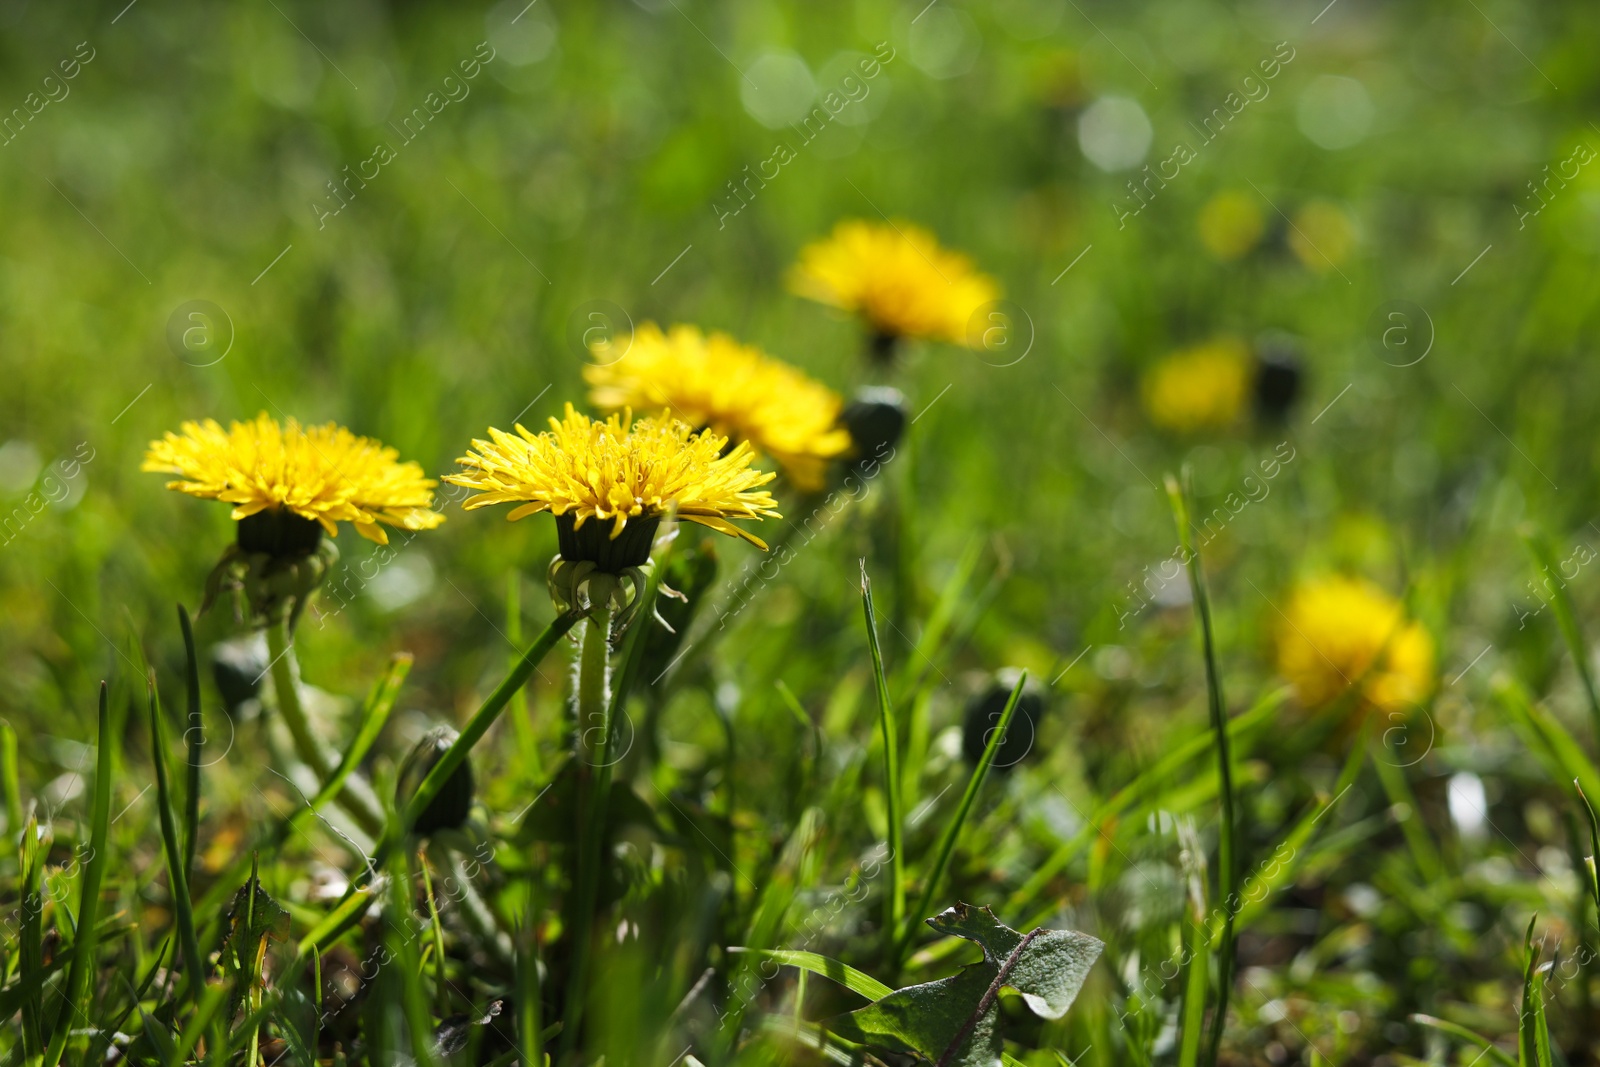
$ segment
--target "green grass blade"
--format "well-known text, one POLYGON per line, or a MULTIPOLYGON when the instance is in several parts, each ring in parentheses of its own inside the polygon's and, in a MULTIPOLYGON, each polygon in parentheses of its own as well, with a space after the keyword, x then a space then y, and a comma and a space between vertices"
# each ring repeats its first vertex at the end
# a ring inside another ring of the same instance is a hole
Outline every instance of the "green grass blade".
POLYGON ((177 1048, 164 1024, 140 1007, 140 1014, 142 1018, 141 1034, 150 1044, 155 1051, 160 1063, 180 1063, 177 1059, 177 1048))
POLYGON ((343 754, 339 763, 308 806, 315 810, 326 804, 339 793, 345 781, 366 756, 377 740, 395 704, 401 687, 413 663, 411 653, 397 653, 392 657, 387 669, 373 689, 363 707, 355 736, 343 754))
POLYGON ((890 851, 889 880, 885 909, 884 947, 892 954, 894 941, 905 913, 901 815, 900 811, 901 777, 898 762, 898 730, 888 688, 878 636, 870 582, 864 560, 860 564, 862 602, 877 694, 884 751, 886 805, 888 846, 890 851))
POLYGON ((1565 582, 1558 575, 1558 564, 1548 542, 1536 528, 1528 525, 1521 530, 1522 539, 1536 566, 1546 579, 1545 586, 1550 595, 1549 603, 1563 638, 1572 657, 1588 703, 1596 734, 1596 739, 1600 741, 1600 694, 1597 690, 1589 655, 1565 582))
POLYGON ((404 857, 396 852, 389 869, 388 898, 383 913, 383 924, 387 951, 399 976, 400 996, 397 1004, 390 1006, 400 1008, 410 1037, 412 1058, 420 1067, 435 1067, 434 1019, 428 1006, 422 980, 422 962, 417 938, 412 934, 412 884, 404 857))
MULTIPOLYGON (((1169 785, 1173 775, 1187 762, 1215 747, 1215 736, 1208 730, 1172 748, 1096 809, 1079 832, 1058 847, 1008 899, 1005 908, 1008 913, 1018 912, 1038 897, 1050 882, 1097 834, 1096 828, 1108 818, 1119 816, 1151 791, 1169 785)), ((1228 726, 1229 737, 1241 743, 1270 722, 1291 691, 1286 687, 1268 693, 1253 707, 1230 720, 1228 726)))
POLYGON ((206 985, 204 995, 200 997, 195 1010, 176 1044, 173 1064, 186 1064, 190 1055, 218 1017, 228 1000, 228 986, 224 983, 219 982, 206 985))
MULTIPOLYGON (((1291 882, 1308 857, 1303 854, 1323 818, 1351 789, 1363 763, 1366 753, 1366 730, 1353 745, 1330 797, 1305 813, 1274 848, 1268 859, 1259 864, 1241 886, 1236 911, 1235 933, 1246 929, 1267 906, 1272 896, 1291 882)), ((1212 943, 1220 939, 1222 932, 1220 923, 1212 923, 1212 943)))
POLYGON ((1597 906, 1597 916, 1600 916, 1600 819, 1578 779, 1574 778, 1573 783, 1583 806, 1583 810, 1589 825, 1591 850, 1583 869, 1585 882, 1597 906))
POLYGON ((433 767, 417 789, 406 809, 403 819, 405 826, 412 825, 496 720, 511 698, 524 684, 548 652, 582 616, 577 610, 569 610, 556 616, 468 722, 452 745, 433 767))
POLYGON ((955 814, 947 824, 940 840, 933 865, 927 874, 916 908, 905 923, 893 961, 893 970, 897 970, 909 947, 919 920, 929 915, 937 891, 972 805, 991 767, 1000 744, 1008 729, 1027 680, 1027 673, 1023 670, 1003 710, 999 724, 990 734, 982 756, 973 771, 955 814))
POLYGON ((30 818, 23 829, 21 840, 22 886, 22 925, 20 933, 21 981, 26 992, 22 1006, 25 1055, 31 1061, 40 1056, 44 1049, 43 1034, 42 990, 45 977, 42 943, 42 916, 44 903, 41 891, 42 862, 44 850, 41 846, 36 818, 30 818))
MULTIPOLYGON (((856 1067, 869 1061, 865 1059, 866 1048, 830 1034, 819 1025, 810 1023, 796 1023, 792 1019, 774 1015, 766 1015, 760 1019, 760 1029, 764 1032, 780 1036, 813 1051, 825 1061, 847 1067, 856 1067)), ((699 1059, 694 1059, 694 1064, 700 1064, 699 1059)))
POLYGON ((1534 1045, 1538 1067, 1553 1067, 1552 1046, 1547 1017, 1545 996, 1546 972, 1541 968, 1536 968, 1533 982, 1534 1002, 1534 1045))
POLYGON ((1541 984, 1536 981, 1535 974, 1541 953, 1534 948, 1532 935, 1538 918, 1536 913, 1530 920, 1524 938, 1525 961, 1523 981, 1523 996, 1519 1014, 1518 1037, 1518 1067, 1550 1067, 1548 1046, 1549 1038, 1544 1016, 1541 984))
POLYGON ((783 680, 779 679, 774 683, 783 703, 793 716, 800 727, 808 732, 812 740, 810 758, 813 764, 820 757, 822 749, 822 737, 820 725, 811 718, 792 691, 783 680))
POLYGON ((772 960, 782 965, 793 966, 829 979, 872 1001, 877 1001, 893 992, 893 988, 856 969, 828 957, 812 952, 788 950, 762 950, 733 947, 728 950, 733 953, 748 953, 772 960))
POLYGON ((1494 678, 1493 691, 1500 703, 1511 715, 1513 723, 1523 735, 1530 748, 1561 778, 1576 778, 1585 794, 1600 795, 1600 771, 1573 737, 1547 709, 1533 703, 1528 693, 1515 681, 1504 674, 1494 678))
POLYGON ((184 734, 187 752, 185 804, 183 824, 183 868, 187 879, 192 879, 197 848, 202 779, 202 751, 205 740, 203 725, 198 658, 191 619, 185 607, 179 603, 177 610, 186 654, 186 724, 184 734))
POLYGON ((0 777, 3 781, 4 800, 6 817, 6 839, 15 847, 20 839, 24 824, 23 808, 21 799, 17 736, 16 732, 9 722, 0 721, 0 777))
POLYGON ((1228 718, 1216 653, 1214 632, 1207 590, 1198 550, 1192 543, 1187 503, 1188 471, 1185 467, 1185 485, 1182 490, 1174 477, 1166 476, 1166 488, 1173 511, 1190 581, 1191 592, 1200 625, 1206 674, 1208 699, 1217 752, 1220 780, 1221 821, 1219 830, 1218 897, 1226 909, 1218 952, 1218 998, 1212 1021, 1208 1062, 1215 1064, 1218 1058, 1233 978, 1235 902, 1237 875, 1236 823, 1232 781, 1232 765, 1227 724, 1228 718))
POLYGON ((346 780, 363 761, 377 739, 393 708, 400 688, 413 662, 410 653, 395 653, 383 677, 375 684, 362 709, 356 733, 337 766, 324 784, 306 806, 298 808, 285 817, 247 849, 216 879, 212 887, 195 906, 196 914, 210 914, 232 893, 245 875, 253 853, 276 850, 304 823, 338 794, 346 780))
POLYGON ((895 691, 904 700, 921 684, 921 677, 933 670, 942 643, 966 597, 963 595, 982 554, 983 542, 975 538, 968 542, 942 589, 932 611, 918 636, 913 655, 907 658, 898 676, 895 691))
POLYGON ((184 988, 186 995, 191 998, 204 982, 206 968, 197 937, 188 885, 188 873, 174 817, 166 760, 164 731, 157 688, 152 675, 149 687, 149 723, 152 759, 156 781, 158 817, 167 861, 170 891, 177 919, 180 943, 184 958, 186 977, 184 988))
POLYGON ((1411 1022, 1459 1039, 1476 1047, 1492 1061, 1504 1067, 1517 1067, 1517 1061, 1486 1038, 1458 1024, 1433 1016, 1422 1014, 1413 1014, 1410 1018, 1411 1022))
POLYGON ((436 1013, 441 1019, 449 1014, 449 984, 447 976, 444 937, 440 915, 427 861, 424 857, 417 865, 422 880, 426 905, 428 909, 429 927, 435 972, 435 991, 436 1013))
POLYGON ((321 945, 331 943, 359 921, 371 903, 371 890, 359 889, 344 899, 297 943, 297 954, 302 957, 318 950, 321 945))
MULTIPOLYGON (((47 964, 43 964, 25 979, 14 981, 0 990, 0 1019, 9 1019, 23 1011, 30 1000, 50 987, 50 981, 70 968, 75 948, 69 945, 54 952, 47 964)), ((104 945, 115 939, 119 939, 138 929, 133 923, 117 923, 115 918, 101 919, 97 944, 104 945)), ((41 1039, 41 1053, 45 1043, 41 1039)))
POLYGON ((1198 1062, 1204 1031, 1205 1008, 1207 995, 1210 943, 1212 939, 1205 923, 1196 916, 1189 926, 1189 940, 1188 949, 1190 961, 1187 970, 1182 1016, 1179 1067, 1194 1067, 1198 1062))
POLYGON ((92 1005, 95 982, 97 926, 100 890, 107 860, 113 770, 114 740, 111 735, 108 687, 102 681, 99 692, 96 774, 92 804, 90 854, 84 867, 73 960, 68 975, 64 1002, 53 1027, 43 1061, 46 1067, 57 1067, 76 1023, 92 1027, 92 1005))
POLYGON ((1422 821, 1421 808, 1411 787, 1404 768, 1384 758, 1384 750, 1381 745, 1374 747, 1373 762, 1380 782, 1393 808, 1403 808, 1411 814, 1401 823, 1401 829, 1418 870, 1425 883, 1433 883, 1442 877, 1443 868, 1437 851, 1422 821))
MULTIPOLYGON (((526 780, 531 783, 542 782, 545 777, 537 737, 530 717, 526 689, 518 689, 512 697, 510 704, 511 721, 520 759, 520 765, 526 780)), ((507 658, 507 670, 514 669, 518 657, 514 650, 521 647, 523 639, 521 594, 522 574, 515 566, 508 569, 505 611, 505 634, 513 651, 507 658)))
MULTIPOLYGON (((101 1028, 95 1037, 85 1060, 85 1064, 97 1064, 105 1062, 105 1057, 117 1033, 122 1031, 127 1020, 137 1010, 141 1010, 140 1005, 152 986, 171 946, 171 939, 163 940, 138 987, 134 989, 126 975, 121 976, 130 996, 130 1001, 113 1025, 101 1028)), ((168 1056, 164 1062, 172 1062, 168 1056)))
POLYGON ((541 993, 538 964, 536 887, 530 886, 528 908, 520 924, 516 944, 515 989, 514 993, 518 1047, 522 1063, 541 1066, 544 1062, 541 993))

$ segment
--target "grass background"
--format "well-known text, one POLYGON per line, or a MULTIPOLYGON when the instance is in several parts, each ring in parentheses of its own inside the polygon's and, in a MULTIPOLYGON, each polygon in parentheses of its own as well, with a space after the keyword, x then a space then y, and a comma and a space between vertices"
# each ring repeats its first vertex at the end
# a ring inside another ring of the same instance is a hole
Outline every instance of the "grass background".
MULTIPOLYGON (((23 791, 71 837, 89 802, 79 773, 94 735, 93 687, 109 678, 118 746, 112 898, 141 928, 107 954, 145 960, 167 928, 136 648, 178 682, 182 651, 170 604, 189 603, 231 534, 224 509, 168 494, 137 468, 145 442, 188 417, 336 419, 441 473, 488 424, 536 423, 582 395, 577 325, 596 300, 631 317, 728 329, 847 392, 868 379, 855 324, 785 293, 783 275, 801 245, 848 217, 915 219, 993 274, 1032 326, 1027 357, 1002 368, 951 346, 915 346, 897 378, 917 419, 883 490, 848 508, 734 619, 701 666, 658 702, 667 744, 624 776, 657 814, 717 824, 717 848, 688 831, 623 863, 639 950, 611 964, 650 987, 632 1028, 607 1015, 611 1057, 647 1059, 690 1023, 668 1016, 706 966, 731 990, 737 967, 720 947, 746 940, 774 891, 825 895, 884 831, 856 560, 867 555, 886 592, 885 654, 908 720, 912 805, 941 796, 907 839, 914 860, 928 851, 964 774, 949 732, 989 672, 1020 665, 1046 684, 1049 705, 1027 763, 989 783, 957 854, 950 892, 1020 924, 1044 906, 1111 945, 1073 1015, 1022 1042, 1096 1063, 1130 1062, 1126 982, 1169 946, 1182 904, 1180 828, 1209 843, 1215 831, 1215 775, 1200 758, 1095 837, 1026 910, 1011 895, 1108 795, 1205 724, 1204 676, 1186 603, 1122 620, 1130 586, 1176 546, 1160 476, 1189 462, 1205 514, 1284 440, 1296 459, 1206 550, 1227 692, 1236 713, 1273 690, 1274 607, 1297 576, 1344 568, 1405 594, 1439 645, 1440 695, 1405 727, 1413 806, 1400 804, 1369 765, 1320 831, 1319 846, 1245 938, 1228 1054, 1244 1062, 1448 1060, 1454 1046, 1406 1020, 1423 1010, 1500 1037, 1514 1031, 1523 926, 1532 914, 1569 957, 1582 937, 1561 778, 1530 754, 1490 691, 1497 672, 1525 684, 1595 750, 1575 676, 1549 609, 1539 613, 1518 524, 1537 523, 1564 557, 1596 539, 1593 359, 1600 171, 1589 166, 1520 224, 1543 170, 1596 143, 1595 9, 1581 3, 1068 3, 573 3, 200 6, 141 0, 130 6, 15 4, 0 14, 0 108, 21 107, 62 59, 94 57, 0 148, 0 505, 13 516, 0 551, 0 710, 20 735, 23 791), (1287 426, 1177 440, 1152 428, 1136 403, 1139 371, 1176 347, 1275 330, 1298 337, 1308 371, 1305 400, 1287 426), (1295 58, 1138 216, 1118 221, 1134 171, 1103 172, 1079 148, 1083 110, 1106 96, 1135 99, 1153 130, 1145 164, 1165 159, 1283 41, 1295 58), (884 45, 894 51, 864 100, 809 144, 751 115, 763 55, 798 55, 825 93, 831 63, 884 45), (1242 261, 1219 263, 1199 239, 1199 211, 1219 192, 1254 197, 1268 234, 1242 261), (1368 128, 1349 148, 1319 147, 1309 101, 1328 76, 1357 80, 1372 104, 1368 128), (168 343, 174 311, 197 299, 223 308, 233 336, 225 358, 197 367, 168 343), (1376 316, 1397 299, 1425 309, 1434 343, 1416 366, 1392 367, 1376 316), (410 144, 391 128, 481 46, 495 56, 410 144), (1336 259, 1294 253, 1295 218, 1315 204, 1347 221, 1350 247, 1336 259), (382 141, 397 152, 336 217, 311 206, 382 141), (782 140, 797 156, 734 217, 713 207, 782 140), (905 540, 892 568, 871 544, 893 494, 905 540), (774 685, 784 682, 825 738, 816 757, 774 685), (810 818, 816 841, 791 870, 781 849, 810 818), (1480 825, 1449 799, 1477 782, 1488 807, 1480 825), (91 455, 57 500, 51 463, 91 455), (955 620, 945 641, 927 635, 943 604, 955 620)), ((547 620, 541 578, 554 530, 455 510, 338 612, 308 623, 298 644, 307 681, 357 699, 398 649, 418 658, 374 767, 393 766, 428 721, 464 721, 513 655, 507 576, 519 570, 523 631, 547 620)), ((1251 867, 1336 775, 1351 738, 1288 705, 1241 751, 1251 867)), ((479 750, 480 799, 517 878, 509 819, 539 791, 562 750, 563 669, 553 657, 528 696, 540 763, 509 742, 479 750)), ((262 771, 257 723, 239 722, 228 756, 207 771, 203 851, 215 867, 292 795, 262 771)), ((265 861, 268 890, 308 909, 307 874, 334 851, 314 833, 265 861)), ((1593 1056, 1586 984, 1561 990, 1551 1020, 1574 1063, 1593 1056)), ((869 969, 875 906, 851 907, 817 945, 869 969)), ((461 1011, 500 990, 461 934, 461 1011)), ((1600 600, 1586 568, 1568 587, 1584 619, 1600 600)), ((200 620, 202 644, 239 631, 221 609, 200 620)), ((756 556, 719 544, 725 582, 756 556)), ((347 531, 338 545, 353 568, 372 550, 347 531)), ((764 933, 793 944, 799 904, 764 933)), ((793 995, 789 980, 762 990, 763 1006, 793 995)))

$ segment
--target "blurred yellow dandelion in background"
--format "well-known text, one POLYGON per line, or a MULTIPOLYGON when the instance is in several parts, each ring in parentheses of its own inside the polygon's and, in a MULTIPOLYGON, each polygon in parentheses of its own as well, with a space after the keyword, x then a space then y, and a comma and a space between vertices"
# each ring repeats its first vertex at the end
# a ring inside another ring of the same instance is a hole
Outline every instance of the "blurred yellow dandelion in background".
POLYGON ((1346 213, 1334 203, 1319 200, 1308 203, 1296 213, 1288 233, 1288 243, 1294 255, 1308 269, 1319 274, 1335 270, 1349 261, 1355 249, 1356 241, 1355 227, 1346 213))
POLYGON ((1421 623, 1406 619, 1402 604, 1369 581, 1337 575, 1306 582, 1297 587, 1283 611, 1277 634, 1278 669, 1293 685, 1300 702, 1310 708, 1326 705, 1356 686, 1364 705, 1386 712, 1403 712, 1420 704, 1431 692, 1435 676, 1433 640, 1421 623))
POLYGON ((1202 207, 1198 219, 1198 228, 1202 243, 1211 255, 1225 263, 1240 259, 1256 247, 1265 232, 1265 220, 1258 197, 1251 193, 1232 190, 1216 194, 1202 207))
POLYGON ((993 280, 976 270, 967 256, 942 248, 931 233, 906 221, 878 223, 852 219, 839 223, 829 237, 804 247, 788 281, 796 294, 861 315, 876 335, 941 340, 967 345, 969 323, 980 308, 998 298, 999 288, 993 280))
POLYGON ((607 413, 626 409, 667 412, 697 428, 706 428, 736 442, 748 442, 757 453, 773 458, 799 490, 814 491, 823 488, 828 463, 851 450, 851 435, 838 423, 843 402, 836 393, 794 368, 720 332, 706 334, 693 325, 676 325, 666 331, 649 322, 641 324, 629 339, 615 346, 627 354, 621 359, 584 368, 594 404, 607 413))
POLYGON ((1142 397, 1145 409, 1152 423, 1179 434, 1226 427, 1237 421, 1248 403, 1252 380, 1252 363, 1247 345, 1235 338, 1221 338, 1176 352, 1147 370, 1142 380, 1142 397))
POLYGON ((263 412, 250 422, 232 422, 226 431, 214 420, 183 422, 180 433, 171 433, 150 443, 141 470, 180 475, 166 486, 193 496, 233 503, 232 519, 243 521, 262 513, 285 511, 318 524, 328 535, 337 535, 337 521, 351 521, 364 538, 386 545, 388 538, 380 523, 412 530, 432 529, 444 521, 444 515, 432 509, 434 480, 425 477, 419 464, 399 461, 397 451, 333 423, 304 429, 292 417, 281 425, 263 412))

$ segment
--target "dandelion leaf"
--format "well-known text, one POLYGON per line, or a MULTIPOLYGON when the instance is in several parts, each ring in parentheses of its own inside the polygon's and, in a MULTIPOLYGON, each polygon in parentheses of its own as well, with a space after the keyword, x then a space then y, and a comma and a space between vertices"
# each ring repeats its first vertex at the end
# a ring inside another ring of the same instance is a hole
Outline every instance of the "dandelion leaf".
POLYGON ((1060 1019, 1071 1005, 1104 945, 1098 939, 1073 931, 1039 930, 1025 936, 999 922, 988 908, 959 904, 926 921, 937 932, 974 941, 983 951, 984 959, 947 978, 903 988, 859 1010, 828 1020, 828 1029, 841 1038, 912 1055, 949 1067, 1000 1067, 1002 1046, 998 994, 1003 987, 1015 990, 1034 1013, 1048 1019, 1060 1019))

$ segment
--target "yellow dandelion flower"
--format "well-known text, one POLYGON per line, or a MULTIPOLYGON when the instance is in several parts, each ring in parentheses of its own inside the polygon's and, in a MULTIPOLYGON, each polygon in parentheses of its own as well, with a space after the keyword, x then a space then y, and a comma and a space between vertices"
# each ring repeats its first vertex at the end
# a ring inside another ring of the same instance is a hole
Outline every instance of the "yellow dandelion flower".
POLYGON ((1171 431, 1185 433, 1227 427, 1236 421, 1246 406, 1251 388, 1251 362, 1249 350, 1242 341, 1232 338, 1223 338, 1180 351, 1159 362, 1145 373, 1142 383, 1142 397, 1147 414, 1155 424, 1171 431))
POLYGON ((887 349, 897 337, 912 337, 968 344, 968 323, 982 306, 997 299, 1000 291, 992 279, 976 271, 966 256, 941 248, 932 234, 908 222, 881 223, 853 220, 839 223, 830 237, 804 247, 789 279, 791 289, 799 295, 861 315, 875 333, 875 344, 887 349))
POLYGON ((1368 581, 1346 577, 1328 577, 1304 583, 1296 589, 1284 611, 1277 637, 1278 669, 1295 687, 1300 702, 1309 707, 1324 706, 1358 685, 1362 705, 1384 712, 1405 712, 1422 703, 1434 685, 1434 649, 1431 637, 1419 623, 1406 619, 1402 604, 1368 581))
POLYGON ((1265 219, 1257 199, 1251 195, 1237 191, 1225 191, 1211 198, 1202 208, 1198 220, 1198 228, 1203 245, 1218 260, 1229 262, 1240 259, 1255 247, 1265 232, 1265 219))
POLYGON ((479 491, 462 505, 468 510, 501 503, 519 504, 506 517, 512 521, 547 510, 556 517, 561 556, 568 560, 591 560, 607 571, 617 572, 646 562, 660 517, 675 504, 677 516, 765 548, 765 542, 729 521, 780 517, 771 493, 760 488, 776 476, 751 467, 753 452, 748 441, 731 447, 723 436, 667 416, 634 420, 628 411, 599 421, 578 413, 569 402, 563 419, 550 418, 550 430, 535 434, 517 424, 514 435, 490 427, 490 440, 473 440, 471 451, 457 461, 466 469, 443 480, 479 491))
POLYGON ((232 518, 240 522, 240 546, 248 551, 309 552, 317 547, 321 532, 336 536, 338 521, 350 521, 363 537, 384 545, 388 540, 383 524, 413 530, 432 529, 444 521, 444 515, 432 509, 434 480, 425 477, 419 464, 399 461, 397 451, 333 423, 305 428, 291 418, 281 425, 263 411, 253 421, 231 423, 226 431, 214 420, 183 422, 181 431, 150 442, 141 470, 179 475, 166 487, 195 496, 233 504, 232 518), (286 521, 290 515, 306 522, 286 521))
POLYGON ((609 413, 623 410, 668 411, 673 416, 737 442, 748 441, 754 450, 775 460, 798 489, 814 491, 823 487, 828 463, 851 450, 851 436, 838 422, 843 403, 838 395, 796 369, 722 333, 704 334, 693 325, 675 325, 665 332, 653 323, 642 323, 628 340, 615 344, 625 355, 617 361, 584 368, 594 405, 609 413))

